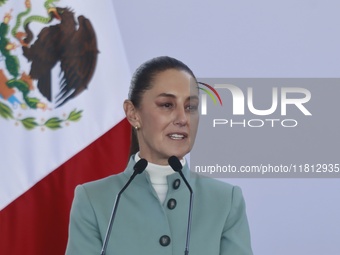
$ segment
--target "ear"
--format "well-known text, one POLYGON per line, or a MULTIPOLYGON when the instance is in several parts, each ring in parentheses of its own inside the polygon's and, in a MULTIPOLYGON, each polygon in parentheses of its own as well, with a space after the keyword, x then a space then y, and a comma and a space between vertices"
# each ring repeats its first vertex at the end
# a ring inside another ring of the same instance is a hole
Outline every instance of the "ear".
POLYGON ((130 100, 125 100, 123 106, 125 113, 126 117, 129 122, 133 127, 140 126, 140 124, 136 108, 130 100))

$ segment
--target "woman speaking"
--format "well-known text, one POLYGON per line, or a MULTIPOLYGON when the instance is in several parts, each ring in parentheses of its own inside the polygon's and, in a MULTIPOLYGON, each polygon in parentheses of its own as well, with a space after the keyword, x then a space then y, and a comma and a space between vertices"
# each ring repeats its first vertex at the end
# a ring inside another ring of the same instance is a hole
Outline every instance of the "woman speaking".
POLYGON ((194 143, 199 121, 199 97, 196 78, 191 70, 182 62, 170 57, 157 57, 146 62, 137 69, 132 78, 129 94, 129 99, 124 102, 124 109, 127 119, 133 127, 133 134, 130 159, 124 172, 96 181, 80 185, 76 189, 71 211, 68 243, 66 255, 92 255, 96 254, 121 255, 178 255, 182 254, 203 255, 252 255, 249 230, 244 201, 240 188, 212 179, 200 177, 190 172, 188 165, 184 157, 191 149, 194 143))

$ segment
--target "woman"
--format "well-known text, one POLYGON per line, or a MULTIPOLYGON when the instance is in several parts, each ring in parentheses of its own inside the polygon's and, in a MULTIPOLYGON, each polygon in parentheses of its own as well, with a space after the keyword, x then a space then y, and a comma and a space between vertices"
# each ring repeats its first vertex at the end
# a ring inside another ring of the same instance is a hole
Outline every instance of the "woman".
POLYGON ((115 195, 121 190, 133 172, 133 167, 141 157, 149 161, 146 170, 137 176, 122 195, 108 244, 106 254, 131 255, 150 255, 183 254, 185 249, 189 202, 189 191, 178 173, 174 172, 168 164, 169 157, 174 155, 180 159, 183 166, 183 173, 190 184, 195 195, 193 203, 191 234, 189 252, 194 255, 247 255, 252 254, 249 231, 244 202, 240 188, 211 179, 198 177, 190 173, 184 157, 191 149, 194 143, 199 119, 198 107, 199 101, 196 77, 184 63, 169 57, 160 57, 149 60, 139 67, 132 78, 129 97, 124 103, 124 109, 128 120, 134 129, 138 144, 133 143, 130 160, 124 172, 101 180, 77 186, 71 212, 69 240, 66 255, 100 254, 108 225, 115 195))

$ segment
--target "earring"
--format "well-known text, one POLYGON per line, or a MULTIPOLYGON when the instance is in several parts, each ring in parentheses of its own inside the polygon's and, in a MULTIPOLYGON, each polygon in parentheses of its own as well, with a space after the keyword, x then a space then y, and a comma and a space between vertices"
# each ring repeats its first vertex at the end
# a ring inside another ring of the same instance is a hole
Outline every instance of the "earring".
POLYGON ((138 131, 140 127, 137 125, 135 127, 136 132, 137 131, 138 131))

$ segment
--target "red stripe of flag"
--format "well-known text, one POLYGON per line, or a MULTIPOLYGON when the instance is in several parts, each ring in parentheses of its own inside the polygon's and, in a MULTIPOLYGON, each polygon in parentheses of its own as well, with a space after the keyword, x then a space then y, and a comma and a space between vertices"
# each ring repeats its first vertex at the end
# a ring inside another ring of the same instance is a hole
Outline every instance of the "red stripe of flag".
POLYGON ((60 255, 65 253, 67 240, 69 216, 70 209, 73 198, 75 186, 82 183, 101 178, 120 172, 125 168, 128 158, 131 128, 126 118, 105 134, 69 160, 59 167, 6 207, 0 213, 0 254, 17 255, 60 255))

